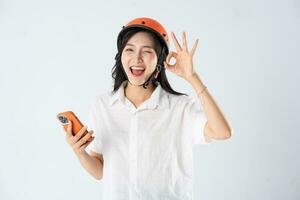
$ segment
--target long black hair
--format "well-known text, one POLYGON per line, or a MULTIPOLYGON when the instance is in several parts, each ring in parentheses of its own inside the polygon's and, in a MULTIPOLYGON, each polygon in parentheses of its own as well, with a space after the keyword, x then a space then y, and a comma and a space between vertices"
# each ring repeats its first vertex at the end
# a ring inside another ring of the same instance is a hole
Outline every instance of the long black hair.
MULTIPOLYGON (((115 57, 115 64, 112 69, 112 77, 114 80, 114 87, 112 92, 116 92, 124 81, 128 80, 122 65, 121 58, 122 52, 128 41, 132 36, 138 32, 148 32, 152 36, 155 46, 155 51, 158 58, 159 58, 161 52, 163 48, 162 49, 162 44, 157 37, 157 36, 150 31, 143 29, 135 28, 137 29, 130 30, 124 34, 122 41, 120 50, 117 53, 115 57)), ((167 56, 167 52, 166 50, 162 52, 163 60, 162 58, 162 63, 158 63, 158 64, 162 65, 160 73, 158 74, 157 79, 153 81, 152 82, 155 87, 156 85, 155 81, 158 81, 163 89, 172 94, 179 95, 184 95, 188 96, 187 94, 178 92, 173 90, 169 83, 166 75, 164 66, 163 61, 165 61, 167 56)))

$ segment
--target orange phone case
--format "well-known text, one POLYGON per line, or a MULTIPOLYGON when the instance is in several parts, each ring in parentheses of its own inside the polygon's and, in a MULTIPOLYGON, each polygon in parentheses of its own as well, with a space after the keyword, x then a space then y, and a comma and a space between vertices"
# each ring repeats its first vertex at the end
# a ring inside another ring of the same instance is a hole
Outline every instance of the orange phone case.
MULTIPOLYGON (((72 123, 72 134, 73 136, 80 131, 83 127, 83 125, 76 115, 71 111, 66 111, 58 114, 57 115, 58 120, 60 121, 63 126, 64 129, 67 133, 67 128, 69 124, 69 121, 73 122, 72 123)), ((86 131, 85 131, 84 135, 88 132, 86 131)))

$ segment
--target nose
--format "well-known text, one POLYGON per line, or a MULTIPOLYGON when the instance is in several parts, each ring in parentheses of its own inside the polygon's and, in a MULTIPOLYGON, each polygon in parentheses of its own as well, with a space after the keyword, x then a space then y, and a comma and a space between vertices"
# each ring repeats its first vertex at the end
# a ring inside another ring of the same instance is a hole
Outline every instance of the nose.
POLYGON ((140 52, 138 52, 134 54, 133 59, 136 63, 141 63, 142 61, 142 57, 140 52))

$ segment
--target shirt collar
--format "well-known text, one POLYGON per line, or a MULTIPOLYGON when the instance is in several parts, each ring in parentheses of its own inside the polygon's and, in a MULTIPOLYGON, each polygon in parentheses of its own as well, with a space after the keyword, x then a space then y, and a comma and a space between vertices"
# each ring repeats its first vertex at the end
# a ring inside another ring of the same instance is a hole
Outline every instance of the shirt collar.
MULTIPOLYGON (((157 106, 164 108, 169 108, 170 103, 169 102, 169 96, 168 96, 166 91, 162 88, 159 82, 157 82, 158 84, 156 88, 154 90, 149 99, 146 100, 143 104, 145 103, 148 109, 153 109, 157 106)), ((114 92, 111 93, 109 105, 111 106, 117 101, 119 101, 125 104, 125 100, 124 89, 126 85, 128 82, 128 80, 127 80, 123 82, 117 91, 113 93, 114 92)))

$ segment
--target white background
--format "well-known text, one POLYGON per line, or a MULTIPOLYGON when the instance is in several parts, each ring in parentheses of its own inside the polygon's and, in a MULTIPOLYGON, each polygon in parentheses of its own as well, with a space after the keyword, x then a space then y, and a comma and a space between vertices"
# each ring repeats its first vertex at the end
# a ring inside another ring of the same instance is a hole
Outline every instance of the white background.
MULTIPOLYGON (((234 130, 232 139, 216 141, 209 146, 194 146, 195 167, 194 195, 195 199, 216 200, 280 200, 284 199, 293 200, 300 199, 300 168, 299 149, 300 138, 299 123, 300 107, 298 103, 300 87, 299 78, 300 13, 300 3, 296 0, 241 1, 237 0, 181 1, 95 1, 55 0, 49 1, 27 0, 0 0, 0 109, 1 131, 0 160, 0 200, 75 199, 101 199, 102 183, 92 178, 81 166, 76 156, 66 142, 63 130, 56 118, 57 113, 66 110, 73 110, 84 123, 87 119, 87 111, 92 98, 99 93, 112 89, 111 70, 116 52, 116 39, 121 27, 133 18, 145 16, 156 19, 162 23, 169 32, 174 31, 181 43, 181 30, 186 32, 190 49, 198 37, 199 45, 194 58, 194 64, 199 75, 218 104, 234 130)), ((170 72, 166 73, 174 90, 194 95, 193 88, 185 81, 170 72)), ((171 43, 171 51, 175 49, 171 43)))

